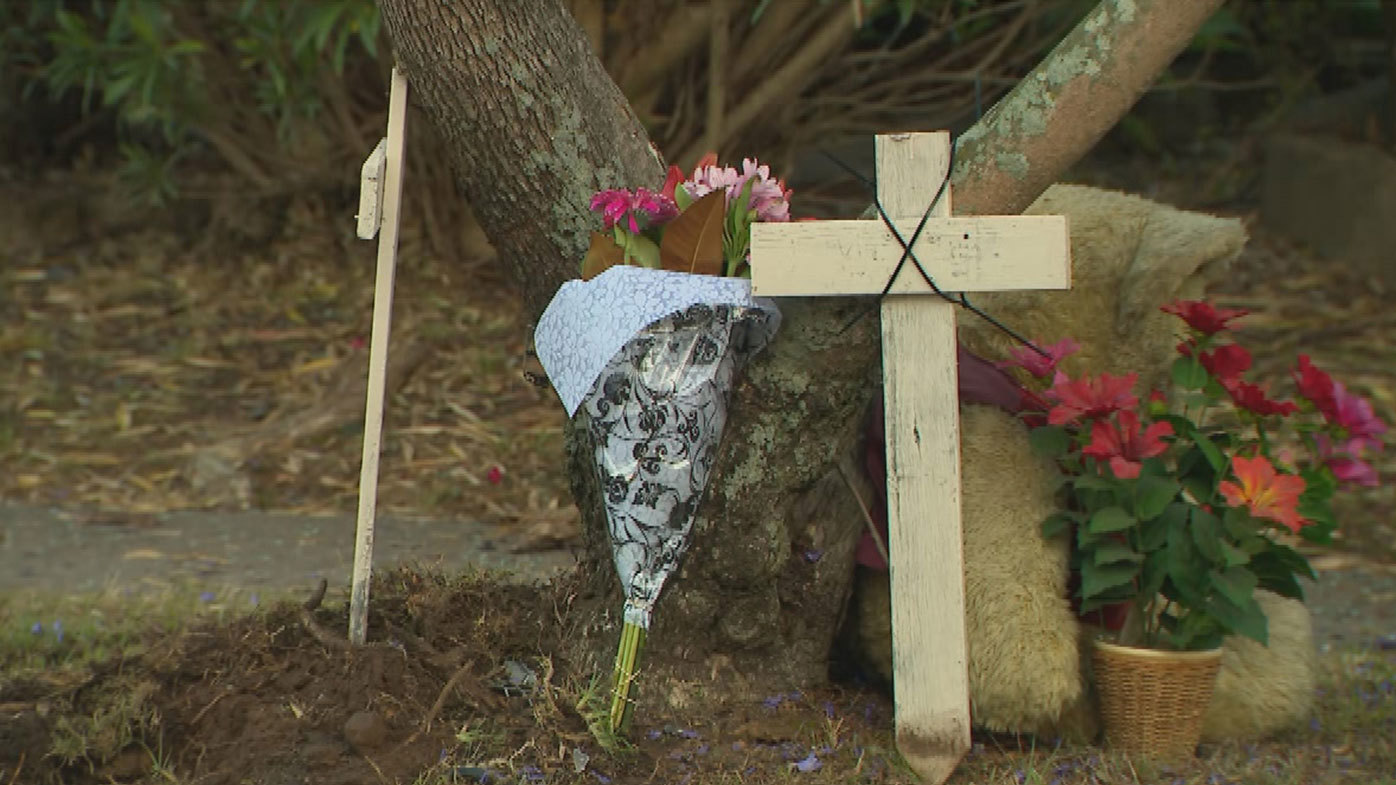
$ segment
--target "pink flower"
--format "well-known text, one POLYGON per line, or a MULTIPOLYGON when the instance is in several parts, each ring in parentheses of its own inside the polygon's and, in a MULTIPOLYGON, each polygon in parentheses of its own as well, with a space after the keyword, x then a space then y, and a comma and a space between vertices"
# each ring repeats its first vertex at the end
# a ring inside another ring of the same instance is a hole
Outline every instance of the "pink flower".
POLYGON ((674 217, 677 213, 676 205, 662 194, 654 192, 642 187, 631 191, 624 189, 610 189, 597 192, 592 198, 590 210, 602 212, 604 228, 611 229, 624 218, 628 219, 629 232, 637 235, 640 231, 636 216, 641 215, 650 223, 661 223, 674 217))
POLYGON ((1361 458, 1368 445, 1365 439, 1352 439, 1337 445, 1324 434, 1315 434, 1318 455, 1341 483, 1376 487, 1379 483, 1379 478, 1375 469, 1361 458))
POLYGON ((500 466, 496 465, 490 468, 487 474, 487 481, 494 485, 499 485, 503 479, 503 471, 500 466))
POLYGON ((717 166, 715 154, 709 154, 700 161, 689 181, 681 185, 694 200, 717 190, 725 190, 727 206, 731 206, 732 200, 739 196, 749 180, 753 180, 748 209, 757 212, 756 220, 764 222, 784 222, 790 220, 788 200, 791 194, 782 181, 771 179, 768 165, 764 165, 753 159, 743 159, 741 172, 734 168, 717 166))
POLYGON ((1376 417, 1369 401, 1348 391, 1341 383, 1334 381, 1332 390, 1333 408, 1333 415, 1327 418, 1331 423, 1345 429, 1349 439, 1355 442, 1362 442, 1364 446, 1379 451, 1382 447, 1381 437, 1387 430, 1386 424, 1376 417))
POLYGON ((1138 377, 1137 372, 1121 377, 1113 377, 1108 374, 1073 381, 1060 371, 1056 371, 1053 386, 1043 393, 1044 397, 1058 404, 1049 411, 1048 420, 1050 424, 1061 425, 1081 418, 1094 419, 1105 417, 1118 410, 1135 408, 1139 400, 1131 391, 1138 377))
POLYGON ((1020 367, 1038 379, 1045 379, 1052 375, 1060 361, 1079 350, 1081 345, 1069 338, 1047 347, 1041 347, 1046 354, 1044 355, 1027 346, 1018 347, 1010 351, 1011 360, 995 364, 999 368, 1020 367))
POLYGON ((1107 460, 1114 475, 1122 479, 1138 478, 1141 468, 1141 460, 1162 454, 1169 445, 1161 439, 1174 433, 1172 425, 1165 422, 1153 423, 1141 432, 1139 417, 1134 411, 1122 410, 1117 414, 1118 424, 1113 424, 1105 419, 1096 419, 1092 425, 1091 443, 1082 449, 1082 453, 1103 460, 1107 460))

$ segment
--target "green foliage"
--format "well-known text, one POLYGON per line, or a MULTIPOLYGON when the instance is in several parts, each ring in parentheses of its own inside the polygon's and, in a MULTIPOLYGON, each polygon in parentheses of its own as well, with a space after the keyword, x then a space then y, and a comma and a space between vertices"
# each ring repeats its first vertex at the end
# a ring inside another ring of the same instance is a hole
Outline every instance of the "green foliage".
POLYGON ((156 203, 174 196, 176 164, 184 154, 209 145, 225 156, 251 160, 289 142, 302 126, 317 122, 323 110, 322 87, 325 78, 342 76, 350 57, 377 58, 380 20, 373 0, 246 0, 217 3, 189 3, 178 0, 36 0, 30 3, 5 4, 0 16, 0 70, 16 68, 26 82, 23 95, 33 101, 40 87, 50 101, 78 96, 83 112, 109 112, 117 127, 123 174, 137 192, 156 203), (264 139, 247 115, 260 116, 269 130, 264 139))

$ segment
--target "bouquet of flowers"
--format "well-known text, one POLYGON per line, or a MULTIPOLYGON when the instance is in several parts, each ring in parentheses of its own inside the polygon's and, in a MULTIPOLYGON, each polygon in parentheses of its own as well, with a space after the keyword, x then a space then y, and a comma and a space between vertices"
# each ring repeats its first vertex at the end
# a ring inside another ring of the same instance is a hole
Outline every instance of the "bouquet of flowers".
POLYGON ((756 161, 744 160, 742 171, 717 166, 715 156, 708 156, 687 179, 673 166, 661 191, 608 189, 595 194, 590 207, 602 216, 604 231, 595 232, 582 266, 583 280, 564 283, 540 319, 535 339, 539 358, 570 416, 583 409, 602 486, 615 566, 626 597, 621 641, 616 659, 611 727, 623 726, 638 658, 658 594, 687 548, 689 532, 720 444, 733 378, 742 365, 773 338, 781 316, 771 301, 752 297, 746 271, 752 222, 789 220, 788 190, 756 161))
POLYGON ((1225 635, 1238 634, 1266 643, 1267 621, 1253 594, 1258 587, 1299 600, 1304 595, 1297 576, 1315 577, 1307 560, 1295 547, 1302 542, 1329 543, 1336 526, 1330 502, 1344 484, 1376 485, 1377 475, 1367 460, 1382 447, 1386 425, 1375 416, 1369 402, 1353 394, 1301 354, 1292 375, 1298 393, 1293 400, 1274 400, 1265 388, 1246 379, 1252 355, 1227 337, 1229 323, 1248 312, 1218 308, 1201 301, 1178 301, 1162 309, 1183 319, 1188 328, 1171 368, 1171 392, 1153 391, 1142 403, 1134 392, 1138 374, 1071 379, 1056 366, 1077 347, 1069 339, 1040 351, 1017 349, 1011 363, 1036 378, 1040 407, 1030 435, 1035 449, 1055 460, 1063 474, 1063 508, 1042 523, 1046 537, 1071 532, 1082 613, 1124 603, 1128 609, 1118 642, 1124 645, 1181 650, 1215 649, 1225 635))

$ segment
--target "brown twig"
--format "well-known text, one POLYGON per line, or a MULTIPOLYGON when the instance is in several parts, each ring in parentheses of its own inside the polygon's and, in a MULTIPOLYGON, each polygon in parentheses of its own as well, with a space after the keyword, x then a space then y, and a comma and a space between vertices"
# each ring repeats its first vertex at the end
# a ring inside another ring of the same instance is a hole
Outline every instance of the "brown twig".
POLYGON ((9 785, 15 785, 22 770, 26 759, 26 751, 21 750, 16 767, 9 781, 9 785))
POLYGON ((722 134, 726 92, 725 88, 730 32, 730 10, 728 0, 711 0, 706 115, 704 134, 705 145, 709 151, 717 151, 722 134))
POLYGON ((325 630, 314 620, 312 613, 321 603, 327 591, 327 580, 322 578, 310 597, 299 609, 299 619, 308 632, 319 642, 328 648, 343 651, 351 649, 348 642, 329 633, 325 630))

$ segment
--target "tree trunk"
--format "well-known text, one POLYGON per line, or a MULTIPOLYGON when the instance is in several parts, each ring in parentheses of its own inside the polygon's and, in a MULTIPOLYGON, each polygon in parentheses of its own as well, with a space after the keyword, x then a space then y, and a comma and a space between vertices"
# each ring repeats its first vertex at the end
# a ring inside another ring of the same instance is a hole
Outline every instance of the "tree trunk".
MULTIPOLYGON (((861 513, 834 466, 842 461, 854 477, 861 422, 879 380, 878 321, 870 315, 842 333, 839 328, 870 305, 869 300, 782 301, 785 321, 778 339, 740 376, 722 449, 680 573, 661 595, 643 662, 640 702, 709 703, 817 683, 825 678, 828 652, 846 604, 861 513)), ((663 170, 626 102, 587 47, 585 35, 557 0, 379 0, 385 22, 418 104, 446 139, 456 177, 537 316, 562 280, 571 277, 596 220, 586 211, 589 198, 600 187, 658 186, 663 170)), ((1018 213, 1107 131, 1182 48, 1222 0, 1103 0, 1039 68, 961 139, 955 178, 957 212, 1018 213)), ((585 588, 571 608, 574 652, 586 667, 607 668, 617 641, 621 597, 611 564, 597 481, 583 427, 572 427, 568 440, 568 468, 586 532, 585 588)))

